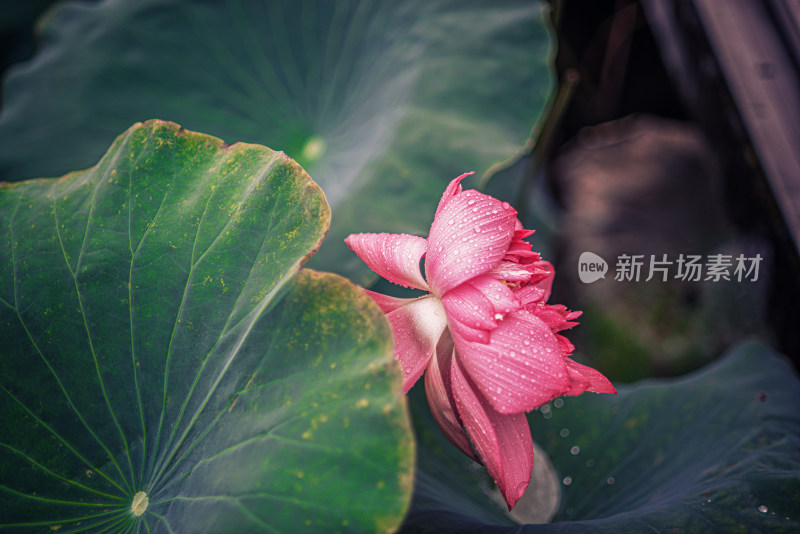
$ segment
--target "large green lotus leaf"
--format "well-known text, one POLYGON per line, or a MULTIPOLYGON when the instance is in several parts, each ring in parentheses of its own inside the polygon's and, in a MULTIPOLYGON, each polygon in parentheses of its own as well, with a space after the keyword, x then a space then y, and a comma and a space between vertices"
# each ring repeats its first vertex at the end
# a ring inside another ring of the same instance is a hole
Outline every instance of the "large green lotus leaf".
POLYGON ((296 163, 283 154, 258 145, 224 144, 219 139, 183 130, 173 123, 154 121, 134 126, 117 139, 97 166, 64 177, 0 184, 0 530, 43 532, 215 532, 386 531, 399 523, 409 500, 414 450, 386 320, 363 292, 339 276, 299 269, 326 232, 330 212, 322 192, 296 163))
POLYGON ((562 495, 560 510, 553 523, 520 525, 508 518, 500 504, 486 496, 490 485, 483 470, 470 468, 471 461, 446 441, 430 416, 423 391, 412 390, 412 412, 419 443, 418 475, 411 509, 402 531, 447 533, 668 532, 799 532, 798 504, 800 496, 800 383, 788 363, 763 345, 749 342, 732 350, 720 360, 695 373, 675 379, 650 380, 620 388, 617 396, 587 394, 559 399, 529 416, 534 439, 548 454, 558 472, 562 495))
POLYGON ((528 137, 552 88, 549 67, 550 39, 539 2, 527 0, 405 0, 401 2, 305 0, 229 0, 225 1, 139 0, 61 5, 42 20, 44 46, 34 60, 22 65, 7 79, 5 108, 0 118, 0 179, 19 179, 57 175, 94 164, 117 133, 133 122, 157 116, 228 140, 258 143, 286 152, 315 177, 336 213, 330 235, 313 264, 364 280, 368 272, 341 241, 350 232, 377 231, 426 233, 439 197, 448 181, 466 170, 481 172, 516 153, 528 137))

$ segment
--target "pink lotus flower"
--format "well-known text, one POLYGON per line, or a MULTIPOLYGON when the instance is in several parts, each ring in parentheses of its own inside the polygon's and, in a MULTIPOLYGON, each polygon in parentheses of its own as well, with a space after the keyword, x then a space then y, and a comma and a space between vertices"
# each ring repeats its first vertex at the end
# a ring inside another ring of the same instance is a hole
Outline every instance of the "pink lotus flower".
POLYGON ((617 393, 614 387, 601 373, 571 360, 572 344, 557 332, 573 326, 580 312, 571 312, 563 306, 547 304, 554 273, 551 265, 540 258, 523 239, 534 233, 523 229, 515 210, 508 204, 474 190, 463 191, 460 183, 469 173, 452 180, 441 198, 427 239, 405 234, 352 234, 345 242, 374 272, 397 284, 430 292, 420 298, 402 299, 366 291, 386 314, 394 333, 395 355, 403 368, 405 393, 425 372, 425 390, 434 418, 447 438, 469 457, 485 465, 511 509, 528 487, 533 463, 533 446, 525 413, 562 395, 577 395, 584 392, 617 393), (424 256, 424 277, 419 263, 424 256))

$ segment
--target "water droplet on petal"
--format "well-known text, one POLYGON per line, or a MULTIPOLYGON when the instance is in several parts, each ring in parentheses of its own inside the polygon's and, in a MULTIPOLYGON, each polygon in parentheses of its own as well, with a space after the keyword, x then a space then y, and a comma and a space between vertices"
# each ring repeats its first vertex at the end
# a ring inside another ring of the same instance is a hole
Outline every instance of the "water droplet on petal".
POLYGON ((508 202, 502 202, 501 206, 502 204, 503 209, 509 209, 510 206, 508 202))
POLYGON ((475 200, 473 199, 470 200, 466 203, 471 206, 472 205, 475 203, 475 200))
POLYGON ((453 225, 455 223, 454 219, 450 219, 448 222, 449 225, 453 225))

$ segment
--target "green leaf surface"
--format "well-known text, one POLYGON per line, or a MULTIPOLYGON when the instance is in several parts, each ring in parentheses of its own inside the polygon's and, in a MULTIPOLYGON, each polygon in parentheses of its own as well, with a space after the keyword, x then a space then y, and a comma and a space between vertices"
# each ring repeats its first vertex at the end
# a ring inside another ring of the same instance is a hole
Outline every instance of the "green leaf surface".
POLYGON ((292 159, 259 145, 235 144, 184 130, 171 123, 152 121, 134 126, 117 139, 97 166, 64 177, 0 185, 0 481, 0 530, 19 532, 218 532, 387 531, 399 523, 409 500, 413 448, 387 321, 363 292, 339 276, 299 269, 328 229, 329 209, 319 188, 292 159))
POLYGON ((341 241, 348 233, 368 231, 426 233, 443 188, 456 175, 472 170, 482 173, 494 164, 513 156, 524 144, 543 109, 552 85, 548 62, 551 42, 543 16, 544 5, 530 0, 466 0, 342 1, 314 0, 294 1, 227 0, 223 1, 141 0, 62 5, 42 19, 42 51, 7 79, 0 128, 0 181, 57 175, 94 164, 117 134, 133 122, 158 117, 229 140, 258 143, 283 151, 300 163, 322 187, 335 213, 331 234, 312 264, 365 282, 373 276, 341 241))
POLYGON ((534 440, 542 446, 559 472, 563 497, 559 513, 551 524, 516 525, 485 493, 488 485, 484 471, 470 468, 470 461, 441 436, 428 412, 423 391, 412 390, 412 411, 419 442, 418 476, 412 507, 401 532, 467 533, 644 532, 797 532, 800 528, 797 504, 800 500, 800 383, 788 363, 762 344, 747 343, 732 350, 720 360, 695 373, 675 379, 650 380, 620 388, 617 396, 587 394, 557 400, 529 416, 534 440))

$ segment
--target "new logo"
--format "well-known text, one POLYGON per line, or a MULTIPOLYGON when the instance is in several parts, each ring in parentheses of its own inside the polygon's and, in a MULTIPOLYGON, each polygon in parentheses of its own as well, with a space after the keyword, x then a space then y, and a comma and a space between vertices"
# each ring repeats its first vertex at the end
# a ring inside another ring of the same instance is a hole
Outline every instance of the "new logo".
POLYGON ((604 278, 608 270, 608 264, 603 258, 598 255, 591 252, 584 252, 579 256, 578 267, 578 274, 581 281, 588 284, 596 281, 599 279, 604 278))

